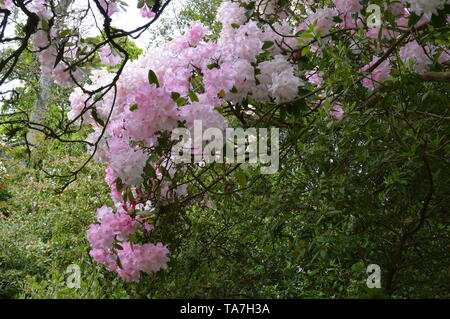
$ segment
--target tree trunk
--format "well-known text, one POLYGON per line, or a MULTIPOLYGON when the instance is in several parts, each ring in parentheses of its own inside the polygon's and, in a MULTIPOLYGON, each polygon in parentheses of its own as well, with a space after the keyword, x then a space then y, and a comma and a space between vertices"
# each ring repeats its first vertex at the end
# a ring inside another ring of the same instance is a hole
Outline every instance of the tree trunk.
MULTIPOLYGON (((29 120, 31 123, 35 123, 42 124, 45 118, 53 84, 53 79, 41 74, 39 84, 39 92, 37 92, 37 97, 32 109, 29 120)), ((35 129, 29 128, 27 134, 27 140, 31 147, 39 145, 41 138, 42 140, 43 135, 40 131, 35 129)))
MULTIPOLYGON (((48 77, 41 73, 39 83, 39 88, 37 94, 36 100, 32 108, 30 115, 29 121, 32 123, 42 124, 45 118, 47 111, 52 89, 54 82, 52 78, 48 77)), ((26 135, 27 142, 30 144, 30 147, 38 146, 43 137, 43 133, 38 130, 34 129, 35 128, 41 128, 36 125, 32 125, 34 128, 29 128, 26 135)), ((61 0, 57 8, 58 16, 60 17, 56 19, 55 27, 56 26, 64 24, 64 18, 66 14, 69 7, 74 0, 61 0)))

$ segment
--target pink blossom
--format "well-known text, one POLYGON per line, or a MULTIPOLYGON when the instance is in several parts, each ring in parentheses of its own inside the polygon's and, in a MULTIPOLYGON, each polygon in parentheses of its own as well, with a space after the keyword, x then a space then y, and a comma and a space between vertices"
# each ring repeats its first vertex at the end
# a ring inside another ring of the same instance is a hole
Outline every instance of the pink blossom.
POLYGON ((128 136, 134 140, 139 141, 145 141, 149 139, 158 131, 169 131, 177 126, 178 116, 177 106, 170 96, 170 93, 166 92, 164 88, 157 88, 156 86, 145 83, 137 90, 131 93, 129 97, 129 102, 130 106, 135 105, 136 109, 127 108, 123 114, 124 124, 124 128, 127 132, 128 136))
POLYGON ((92 249, 89 253, 89 254, 97 263, 101 264, 105 264, 110 270, 114 271, 117 269, 116 260, 115 256, 107 250, 98 248, 96 249, 92 249))
POLYGON ((73 71, 69 70, 67 70, 67 65, 64 64, 66 63, 60 62, 53 70, 53 77, 55 81, 59 86, 64 87, 70 87, 74 85, 75 84, 74 80, 78 82, 82 80, 83 76, 83 74, 78 70, 73 71))
POLYGON ((419 16, 424 15, 427 19, 431 19, 432 14, 438 15, 438 11, 442 9, 443 8, 446 1, 442 0, 402 0, 402 2, 407 3, 410 5, 412 11, 416 13, 419 16))
POLYGON ((311 83, 316 85, 319 86, 323 83, 323 77, 324 73, 318 70, 318 68, 316 68, 311 71, 304 74, 306 76, 308 81, 311 83))
POLYGON ((448 51, 443 51, 438 60, 438 63, 442 64, 446 63, 450 61, 450 55, 448 51))
POLYGON ((245 9, 238 4, 234 2, 227 1, 223 1, 219 8, 218 7, 217 15, 216 19, 224 25, 224 27, 229 27, 233 24, 241 25, 241 24, 245 23, 246 19, 245 13, 245 9))
MULTIPOLYGON (((409 27, 408 22, 409 24, 409 13, 405 13, 403 17, 397 18, 396 21, 397 26, 401 29, 407 30, 409 27)), ((421 17, 418 22, 413 26, 417 28, 429 22, 430 20, 431 19, 426 16, 421 16, 421 17)))
POLYGON ((127 236, 134 232, 136 227, 136 223, 129 215, 120 213, 114 214, 112 209, 104 206, 98 210, 98 219, 100 224, 92 224, 87 232, 88 239, 93 248, 110 249, 115 238, 116 239, 123 240, 127 238, 127 236))
POLYGON ((350 13, 354 13, 358 12, 362 9, 362 5, 360 4, 359 0, 333 0, 333 2, 338 10, 342 13, 346 14, 350 13))
POLYGON ((122 139, 118 137, 113 137, 109 143, 109 154, 110 166, 126 185, 138 185, 142 183, 143 179, 142 175, 148 155, 141 149, 132 147, 122 139))
POLYGON ((191 134, 193 134, 194 126, 194 121, 201 120, 202 124, 203 130, 210 128, 217 128, 223 130, 227 127, 225 119, 221 114, 214 110, 214 107, 206 103, 199 102, 195 102, 182 108, 181 113, 181 117, 186 123, 186 127, 191 130, 191 134))
POLYGON ((0 2, 0 9, 11 10, 11 9, 13 5, 13 4, 12 0, 4 0, 0 2))
POLYGON ((338 13, 335 9, 331 8, 323 8, 319 9, 312 15, 307 19, 307 24, 309 25, 315 23, 316 23, 315 29, 320 30, 322 35, 328 34, 330 28, 336 23, 332 20, 336 16, 338 16, 338 13))
POLYGON ((382 28, 369 28, 366 32, 366 36, 369 38, 376 40, 378 40, 380 36, 381 38, 382 39, 390 39, 394 38, 397 34, 396 32, 382 28), (381 31, 381 35, 380 33, 381 31))
POLYGON ((112 53, 111 47, 108 45, 106 45, 101 48, 99 53, 102 63, 107 65, 112 66, 119 64, 121 61, 121 57, 112 53))
POLYGON ((123 280, 130 282, 136 282, 139 280, 141 272, 150 273, 159 271, 161 269, 166 269, 169 259, 167 255, 169 251, 165 246, 160 243, 155 244, 133 245, 125 241, 122 245, 123 250, 119 250, 117 254, 121 262, 122 268, 118 269, 117 272, 123 280))
POLYGON ((197 21, 193 21, 190 28, 187 33, 187 38, 191 46, 196 46, 205 35, 210 33, 209 29, 204 26, 201 22, 197 21))
POLYGON ((399 1, 395 1, 397 2, 393 2, 387 6, 388 10, 394 15, 401 15, 405 13, 405 8, 403 4, 399 1))
POLYGON ((341 105, 337 103, 333 105, 331 109, 331 115, 333 119, 339 120, 343 119, 345 112, 341 105))
POLYGON ((154 230, 155 227, 153 225, 146 223, 144 223, 143 226, 146 231, 150 231, 154 230))
POLYGON ((204 76, 203 80, 205 85, 206 90, 209 96, 214 97, 218 95, 221 91, 226 92, 231 90, 234 85, 234 72, 232 67, 230 63, 224 63, 218 68, 213 68, 209 70, 208 69, 204 71, 204 76))
POLYGON ((294 75, 292 67, 282 72, 272 74, 272 84, 268 87, 271 94, 275 99, 276 103, 280 104, 291 101, 298 95, 298 88, 302 83, 298 76, 294 75))
MULTIPOLYGON (((367 76, 362 80, 363 86, 369 89, 374 89, 378 87, 382 82, 386 80, 390 77, 391 67, 388 60, 385 60, 378 66, 367 76)), ((380 58, 375 55, 370 63, 359 70, 361 72, 365 72, 375 64, 380 58)))
POLYGON ((418 44, 416 40, 408 43, 400 49, 400 58, 405 64, 408 67, 411 60, 414 64, 414 71, 419 74, 422 74, 429 70, 429 68, 433 61, 432 61, 428 55, 431 53, 431 48, 427 47, 424 48, 418 44))
POLYGON ((111 2, 106 0, 99 0, 99 3, 102 8, 106 13, 108 17, 110 17, 116 13, 119 12, 119 9, 116 3, 111 2))
POLYGON ((31 4, 28 9, 31 12, 35 13, 39 16, 47 20, 50 20, 52 16, 52 14, 51 10, 46 8, 45 6, 46 0, 33 0, 31 4))
POLYGON ((148 8, 146 7, 144 7, 140 9, 140 13, 142 17, 152 19, 156 16, 156 13, 152 11, 148 8))

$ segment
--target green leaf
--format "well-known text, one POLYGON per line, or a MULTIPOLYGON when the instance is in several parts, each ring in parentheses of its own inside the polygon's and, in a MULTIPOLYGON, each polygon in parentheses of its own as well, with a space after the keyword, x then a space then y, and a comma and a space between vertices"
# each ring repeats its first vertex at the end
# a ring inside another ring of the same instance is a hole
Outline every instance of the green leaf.
POLYGON ((303 32, 299 35, 299 38, 312 38, 315 36, 313 35, 308 31, 305 31, 303 32))
POLYGON ((158 79, 154 71, 153 70, 149 70, 148 77, 149 83, 151 84, 155 84, 159 89, 160 85, 158 79))
POLYGON ((91 112, 92 115, 95 121, 103 127, 105 126, 105 125, 104 121, 100 118, 99 119, 96 107, 92 107, 91 112))
POLYGON ((139 105, 135 104, 131 106, 130 109, 131 112, 135 111, 138 107, 138 106, 139 105))
POLYGON ((123 250, 123 248, 120 244, 116 243, 114 243, 114 248, 116 248, 118 250, 123 250))
POLYGON ((304 48, 303 48, 301 52, 301 55, 304 56, 308 55, 310 52, 310 47, 308 46, 304 48))
POLYGON ((436 28, 440 28, 445 26, 447 24, 448 10, 449 12, 450 5, 447 5, 445 9, 444 10, 440 10, 438 15, 433 14, 431 20, 432 26, 436 28))
POLYGON ((213 64, 210 64, 206 67, 210 70, 214 68, 218 68, 220 66, 216 63, 211 63, 213 64))
POLYGON ((408 27, 410 27, 416 25, 416 23, 420 20, 421 16, 418 16, 416 13, 412 12, 409 17, 408 22, 408 27))
POLYGON ((151 215, 154 213, 150 211, 140 211, 142 212, 137 212, 136 215, 151 215))
POLYGON ((142 9, 143 8, 145 4, 145 0, 139 0, 137 6, 138 9, 142 9))
POLYGON ((116 182, 116 187, 119 192, 122 192, 123 188, 123 184, 120 178, 117 178, 115 184, 116 182))
POLYGON ((264 43, 262 47, 263 50, 266 50, 270 48, 274 45, 274 42, 272 41, 264 41, 264 43))
POLYGON ((120 258, 117 258, 116 260, 117 264, 120 269, 123 269, 123 267, 121 263, 120 258))
POLYGON ((240 185, 241 188, 245 188, 247 185, 247 176, 245 172, 241 170, 238 170, 237 173, 236 177, 239 185, 240 185))
POLYGON ((72 35, 72 30, 68 29, 61 31, 60 36, 62 38, 64 38, 70 35, 71 33, 72 35))
POLYGON ((181 95, 177 92, 172 92, 171 95, 172 100, 176 102, 180 97, 181 95))
POLYGON ((165 166, 161 165, 160 164, 159 169, 161 172, 163 176, 163 177, 167 178, 167 180, 171 181, 172 179, 172 178, 169 172, 166 168, 165 166))
POLYGON ((147 177, 154 178, 155 180, 156 176, 156 172, 153 166, 149 163, 148 162, 144 169, 144 172, 147 177))
POLYGON ((339 17, 339 16, 335 16, 333 19, 333 22, 340 23, 344 21, 339 17))
POLYGON ((186 104, 186 99, 181 97, 177 99, 176 102, 178 106, 182 106, 186 104))
POLYGON ((189 97, 192 103, 193 102, 199 102, 199 99, 197 95, 194 91, 190 90, 192 91, 189 91, 189 97))

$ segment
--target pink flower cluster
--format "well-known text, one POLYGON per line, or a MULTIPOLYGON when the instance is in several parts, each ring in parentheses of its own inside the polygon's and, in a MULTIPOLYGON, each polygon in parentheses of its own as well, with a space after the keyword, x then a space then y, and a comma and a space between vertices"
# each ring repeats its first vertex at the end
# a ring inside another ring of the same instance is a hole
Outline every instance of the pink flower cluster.
POLYGON ((345 112, 341 104, 335 103, 331 108, 331 117, 337 120, 340 120, 344 118, 345 112))
MULTIPOLYGON (((83 73, 79 70, 70 70, 69 65, 61 59, 57 61, 59 53, 57 46, 53 42, 57 40, 58 34, 55 29, 45 30, 42 21, 45 20, 49 20, 52 16, 51 10, 45 6, 45 0, 38 0, 33 2, 29 9, 30 11, 35 13, 40 17, 41 21, 39 24, 38 29, 33 38, 33 44, 34 48, 37 52, 38 59, 41 65, 41 70, 43 74, 54 79, 57 84, 62 87, 69 87, 74 85, 74 80, 78 82, 83 78, 83 73)), ((75 47, 66 47, 63 56, 65 58, 73 56, 76 49, 75 47)))
POLYGON ((102 63, 111 66, 118 65, 121 61, 121 57, 112 53, 111 48, 109 45, 105 45, 100 49, 99 53, 102 63))
POLYGON ((416 13, 419 17, 423 14, 426 18, 430 19, 433 14, 437 15, 438 14, 438 10, 442 9, 447 1, 448 0, 402 0, 402 2, 409 5, 412 11, 416 13))
MULTIPOLYGON (((169 252, 167 248, 160 243, 139 245, 133 244, 127 241, 128 236, 136 232, 138 222, 132 219, 128 214, 122 213, 115 214, 111 208, 104 206, 98 210, 98 219, 100 224, 92 224, 87 232, 87 236, 92 248, 90 255, 100 264, 105 264, 110 271, 117 272, 122 279, 129 282, 135 282, 139 280, 141 272, 148 273, 156 272, 167 267, 167 263, 170 259, 166 256, 169 252)), ((144 229, 148 231, 153 229, 151 225, 143 224, 144 229)))
POLYGON ((323 82, 323 79, 324 73, 317 68, 316 68, 311 71, 306 73, 305 75, 307 79, 310 83, 314 84, 317 86, 321 86, 323 82))
POLYGON ((110 17, 116 13, 120 11, 116 3, 106 0, 99 0, 99 3, 102 8, 106 13, 108 17, 110 17))
POLYGON ((400 58, 406 65, 408 67, 411 61, 414 65, 414 71, 419 74, 422 74, 429 70, 430 65, 434 62, 432 60, 430 57, 432 54, 433 49, 427 46, 423 47, 419 45, 418 41, 413 41, 408 43, 400 49, 400 53, 399 54, 400 58))
POLYGON ((114 214, 112 208, 104 206, 97 210, 97 217, 100 224, 92 224, 87 232, 87 237, 91 245, 95 249, 103 249, 108 250, 113 248, 113 243, 116 238, 119 240, 126 240, 128 235, 134 232, 136 227, 136 222, 127 214, 114 214))
MULTIPOLYGON (((172 130, 181 122, 186 122, 187 128, 192 129, 195 120, 202 120, 204 129, 212 127, 225 129, 227 125, 223 116, 214 109, 226 100, 239 102, 249 96, 261 101, 283 103, 295 99, 302 84, 296 72, 295 65, 288 61, 288 56, 280 54, 282 50, 271 50, 271 59, 257 64, 257 56, 265 51, 262 48, 265 41, 276 41, 281 37, 270 30, 261 29, 254 21, 246 21, 245 10, 234 2, 224 1, 218 11, 218 19, 224 24, 220 37, 216 43, 206 41, 204 37, 211 32, 198 21, 194 22, 184 36, 178 37, 160 49, 155 49, 151 55, 127 64, 117 84, 117 95, 112 90, 106 94, 102 101, 96 103, 96 115, 106 122, 110 108, 114 103, 114 108, 104 138, 98 144, 96 158, 108 164, 114 172, 123 182, 132 186, 138 186, 143 181, 142 174, 149 154, 129 144, 133 141, 140 141, 148 148, 156 146, 158 133, 172 130), (202 78, 204 92, 197 93, 197 100, 192 101, 189 92, 196 89, 191 82, 193 75, 202 78), (152 70, 157 78, 158 84, 148 84, 148 70, 152 70), (180 98, 173 99, 174 91, 180 98), (185 105, 179 105, 181 97, 185 105)), ((69 115, 72 120, 82 117, 84 122, 92 125, 94 132, 88 137, 91 141, 100 135, 102 128, 89 111, 80 116, 84 109, 89 105, 90 97, 77 88, 71 96, 72 109, 69 115)), ((91 83, 85 88, 93 90, 107 83, 114 76, 104 70, 94 72, 91 78, 91 83)), ((100 53, 105 64, 112 64, 110 50, 107 47, 100 53)), ((292 33, 292 28, 279 26, 292 33)))
POLYGON ((0 0, 0 9, 11 10, 11 9, 13 5, 13 4, 12 0, 0 0))
POLYGON ((360 4, 359 0, 333 0, 333 2, 338 10, 340 12, 344 14, 350 14, 358 12, 362 9, 362 5, 360 4))
MULTIPOLYGON (((367 76, 362 80, 362 85, 369 89, 374 89, 380 86, 381 82, 386 81, 390 77, 391 67, 388 60, 385 60, 379 65, 367 76)), ((367 65, 360 69, 360 72, 364 72, 371 68, 374 64, 378 62, 379 58, 380 57, 374 56, 371 62, 367 65)))
POLYGON ((141 8, 140 11, 141 16, 145 18, 152 19, 156 16, 156 13, 150 10, 149 8, 145 7, 143 8, 141 8))
POLYGON ((336 10, 337 9, 325 7, 327 8, 322 8, 317 10, 314 14, 308 17, 306 24, 309 25, 315 23, 315 30, 320 30, 322 35, 328 34, 331 27, 336 24, 333 19, 335 17, 339 15, 338 11, 336 10))

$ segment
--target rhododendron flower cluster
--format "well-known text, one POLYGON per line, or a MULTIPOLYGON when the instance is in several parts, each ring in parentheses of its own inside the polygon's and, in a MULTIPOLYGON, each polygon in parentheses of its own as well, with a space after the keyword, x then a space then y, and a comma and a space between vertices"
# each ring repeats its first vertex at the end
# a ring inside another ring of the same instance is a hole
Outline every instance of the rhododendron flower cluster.
POLYGON ((145 7, 144 7, 140 9, 140 13, 142 17, 151 19, 155 17, 156 16, 155 12, 151 11, 149 8, 145 7))
POLYGON ((104 206, 97 211, 99 224, 91 225, 89 230, 87 232, 87 236, 92 248, 109 250, 113 247, 113 243, 116 238, 119 240, 126 240, 128 235, 134 232, 136 227, 136 222, 127 214, 114 214, 112 209, 104 206))
MULTIPOLYGON (((384 81, 388 79, 390 75, 391 67, 389 61, 385 60, 372 71, 369 75, 365 77, 362 81, 363 86, 369 89, 374 89, 380 85, 384 81)), ((360 71, 364 73, 366 71, 379 61, 379 57, 374 56, 370 64, 363 67, 360 71)))
POLYGON ((444 5, 446 2, 446 0, 402 0, 403 3, 411 5, 410 6, 411 10, 417 14, 419 16, 423 14, 423 15, 429 19, 430 19, 433 14, 437 14, 439 9, 442 9, 444 5))
MULTIPOLYGON (((92 248, 90 254, 98 263, 106 265, 109 270, 117 272, 122 279, 129 282, 135 282, 139 280, 141 272, 148 273, 156 272, 167 267, 168 257, 168 250, 162 243, 141 245, 133 244, 127 241, 129 235, 135 233, 138 228, 139 221, 133 220, 127 213, 114 213, 111 208, 104 206, 98 210, 98 220, 100 224, 92 224, 87 232, 87 236, 92 248)), ((141 227, 149 232, 153 229, 152 225, 144 223, 141 227)))
POLYGON ((450 61, 450 53, 448 51, 444 51, 440 56, 438 60, 438 63, 442 64, 447 63, 450 61))
POLYGON ((99 4, 109 17, 120 11, 116 3, 106 0, 99 0, 99 4))
POLYGON ((221 4, 217 12, 217 21, 222 23, 224 27, 225 26, 230 26, 233 24, 240 25, 244 24, 247 19, 245 15, 246 10, 242 7, 236 2, 225 1, 221 3, 221 4))
POLYGON ((362 5, 360 4, 359 0, 333 0, 333 2, 340 13, 349 14, 358 12, 362 9, 362 5))
POLYGON ((335 120, 340 120, 344 118, 345 112, 341 104, 335 103, 331 108, 331 114, 332 118, 337 119, 335 120))
POLYGON ((410 42, 400 49, 399 55, 402 61, 404 61, 407 65, 411 62, 415 63, 414 64, 414 69, 418 74, 422 74, 429 70, 429 66, 434 62, 430 59, 430 54, 432 50, 428 47, 423 47, 419 45, 420 44, 415 41, 410 42))
POLYGON ((12 0, 0 0, 0 9, 11 10, 11 9, 13 5, 13 4, 12 0))
POLYGON ((309 17, 306 22, 307 25, 315 24, 315 30, 320 30, 322 35, 323 35, 327 34, 332 26, 336 24, 334 21, 334 17, 338 16, 339 15, 338 11, 334 8, 330 8, 326 7, 327 8, 322 8, 317 10, 314 14, 309 17))
POLYGON ((391 4, 387 5, 387 9, 394 15, 401 15, 405 13, 405 8, 403 4, 398 0, 397 2, 389 3, 391 4))
MULTIPOLYGON (((169 132, 182 122, 191 130, 195 120, 202 120, 204 129, 211 127, 224 129, 227 125, 223 116, 214 109, 227 98, 237 102, 249 96, 262 101, 272 101, 277 104, 287 102, 298 96, 298 89, 302 82, 296 74, 295 65, 288 61, 288 57, 280 54, 255 66, 258 55, 264 52, 262 39, 271 38, 253 21, 245 22, 245 10, 236 3, 224 2, 218 12, 218 17, 224 25, 221 35, 217 43, 205 42, 204 37, 211 32, 199 22, 194 22, 184 36, 178 37, 164 47, 148 56, 127 65, 122 76, 117 83, 117 94, 111 91, 105 94, 101 102, 96 103, 96 115, 106 122, 112 104, 114 106, 103 142, 98 143, 96 157, 100 160, 107 162, 122 182, 137 187, 143 181, 142 174, 146 163, 146 159, 150 154, 130 145, 130 141, 140 141, 149 149, 157 145, 158 134, 165 131, 169 132), (204 92, 198 93, 197 97, 198 101, 191 101, 188 93, 194 89, 190 81, 193 74, 198 74, 202 77, 204 92), (158 84, 148 82, 148 73, 150 69, 158 79, 158 84), (174 92, 185 100, 185 105, 179 105, 173 97, 174 92), (256 69, 261 71, 255 79, 256 69), (238 28, 231 24, 242 23, 238 28)), ((77 119, 88 103, 89 97, 80 90, 75 90, 71 97, 72 109, 69 115, 71 119, 77 119)), ((85 87, 93 90, 103 85, 107 79, 112 77, 107 71, 100 71, 91 76, 91 84, 85 87)), ((85 112, 82 116, 83 121, 92 125, 95 131, 91 138, 98 136, 102 128, 92 116, 90 112, 85 112)), ((105 60, 110 51, 106 49, 100 53, 105 60)))
MULTIPOLYGON (((74 81, 79 82, 84 77, 82 72, 78 69, 72 71, 67 63, 59 57, 59 52, 54 42, 58 37, 58 32, 53 29, 49 30, 45 29, 42 21, 48 21, 52 16, 51 9, 46 6, 46 2, 42 0, 32 2, 28 9, 39 16, 41 20, 39 24, 38 29, 34 36, 33 43, 34 49, 37 53, 38 59, 41 65, 41 70, 43 74, 54 79, 59 86, 68 87, 74 85, 74 81)), ((64 49, 63 57, 71 57, 77 49, 73 46, 64 49)))
POLYGON ((306 72, 305 76, 309 82, 318 86, 320 86, 323 82, 323 77, 324 73, 323 72, 318 70, 318 68, 315 68, 315 69, 309 72, 306 72))
POLYGON ((107 64, 105 65, 113 66, 119 64, 121 61, 121 57, 118 55, 113 54, 109 45, 106 45, 101 48, 99 53, 102 63, 107 64))
MULTIPOLYGON (((116 85, 118 92, 108 91, 95 105, 95 116, 87 108, 92 102, 91 97, 79 89, 74 90, 70 98, 72 108, 68 117, 92 125, 94 131, 87 139, 94 143, 104 129, 98 120, 109 123, 103 136, 96 146, 96 158, 108 164, 107 181, 111 188, 111 195, 119 209, 124 211, 116 217, 100 218, 100 225, 93 225, 88 232, 88 238, 94 250, 91 254, 99 262, 107 265, 110 270, 117 271, 122 278, 131 281, 136 280, 140 271, 147 269, 158 269, 162 267, 150 267, 144 257, 138 256, 151 250, 149 245, 133 250, 125 243, 117 254, 123 269, 117 269, 111 262, 114 258, 113 240, 124 240, 132 230, 129 216, 133 216, 138 203, 124 200, 123 193, 131 191, 140 191, 141 184, 147 181, 144 172, 146 165, 152 165, 160 184, 160 202, 186 193, 186 186, 172 188, 170 181, 163 181, 160 160, 148 164, 152 148, 157 146, 160 134, 170 131, 182 124, 193 131, 194 121, 201 120, 204 129, 212 127, 224 130, 227 126, 225 119, 215 108, 219 106, 227 99, 238 102, 249 96, 264 102, 283 103, 295 99, 302 82, 298 77, 295 65, 277 50, 270 51, 270 56, 260 63, 256 63, 258 55, 264 52, 263 46, 265 41, 273 41, 281 37, 270 30, 259 27, 255 21, 247 21, 245 10, 236 3, 225 1, 218 10, 218 18, 224 25, 217 43, 207 42, 205 36, 211 32, 199 22, 193 22, 186 34, 176 38, 160 49, 156 49, 149 55, 126 65, 116 85), (193 76, 201 76, 204 92, 198 92, 194 101, 191 92, 195 89, 191 81, 193 76), (130 222, 130 228, 118 230, 110 224, 118 219, 130 222), (149 83, 149 69, 156 82, 149 83), (133 267, 137 262, 140 257, 142 265, 133 267), (122 185, 120 190, 116 185, 119 179, 122 185), (132 142, 140 142, 145 150, 132 142)), ((114 75, 100 69, 91 75, 89 84, 84 87, 89 90, 95 90, 112 79, 114 75)), ((110 48, 105 46, 100 53, 103 63, 110 65, 119 62, 112 56, 110 48)), ((286 26, 284 31, 292 33, 294 29, 286 26)), ((173 167, 169 165, 169 174, 174 174, 173 167)), ((160 246, 155 246, 158 252, 162 251, 160 246)))

